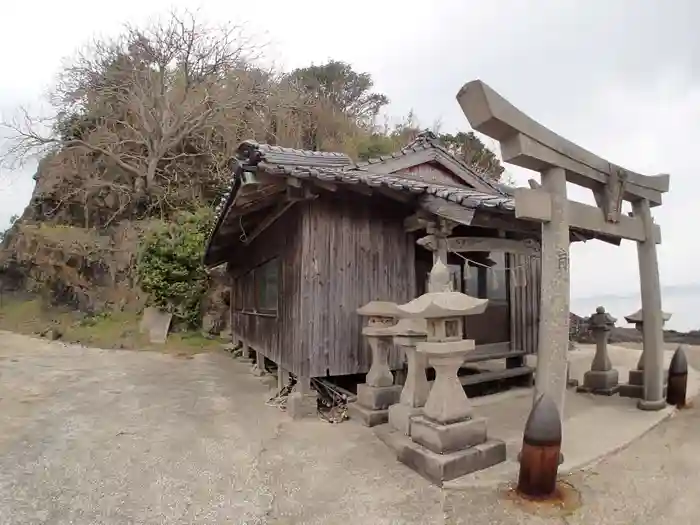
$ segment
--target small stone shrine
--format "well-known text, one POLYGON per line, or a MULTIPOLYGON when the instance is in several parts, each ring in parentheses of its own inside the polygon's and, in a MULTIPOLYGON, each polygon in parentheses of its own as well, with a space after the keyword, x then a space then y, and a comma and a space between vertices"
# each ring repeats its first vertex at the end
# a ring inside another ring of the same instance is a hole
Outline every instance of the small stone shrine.
POLYGON ((608 341, 612 330, 617 320, 605 311, 605 307, 599 306, 589 320, 588 327, 594 336, 596 343, 596 351, 591 365, 591 369, 584 374, 583 385, 578 387, 577 391, 582 392, 606 395, 614 395, 619 389, 618 381, 619 377, 618 371, 612 367, 608 352, 608 341))
MULTIPOLYGON (((644 395, 644 353, 647 346, 643 344, 643 349, 640 355, 636 370, 629 370, 628 383, 620 385, 619 392, 619 396, 632 398, 643 399, 644 395)), ((625 317, 628 324, 634 324, 636 329, 643 334, 644 332, 643 311, 641 309, 625 317)), ((662 323, 664 324, 670 319, 672 314, 663 311, 661 314, 662 323)), ((664 372, 664 397, 665 395, 667 378, 667 374, 664 372)))
POLYGON ((463 324, 465 316, 480 314, 486 309, 488 300, 474 298, 462 293, 451 291, 449 270, 438 257, 430 274, 429 292, 398 308, 400 317, 426 320, 427 330, 426 340, 417 343, 417 351, 427 357, 428 364, 434 368, 436 376, 421 415, 413 416, 410 420, 410 440, 400 452, 398 459, 437 484, 496 464, 505 460, 506 456, 505 442, 488 439, 486 419, 473 416, 472 408, 458 376, 458 372, 469 352, 475 349, 475 340, 463 340, 463 324))
POLYGON ((367 323, 362 332, 367 339, 371 349, 372 360, 370 369, 366 375, 366 382, 357 386, 357 400, 348 406, 349 417, 356 418, 369 427, 388 422, 388 408, 398 402, 402 387, 394 384, 394 378, 388 364, 388 353, 393 341, 394 332, 393 327, 399 314, 396 303, 380 301, 373 301, 357 309, 359 315, 368 318, 367 323))

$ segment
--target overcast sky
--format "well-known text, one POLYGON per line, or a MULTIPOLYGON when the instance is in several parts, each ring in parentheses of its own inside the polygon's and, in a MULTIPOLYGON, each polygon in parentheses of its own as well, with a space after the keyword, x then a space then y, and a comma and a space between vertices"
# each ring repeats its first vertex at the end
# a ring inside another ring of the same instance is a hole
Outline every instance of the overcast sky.
MULTIPOLYGON (((700 255, 697 230, 700 226, 697 197, 700 180, 693 153, 700 141, 700 2, 689 0, 477 0, 399 0, 356 0, 348 4, 311 0, 257 0, 253 2, 212 0, 200 2, 202 16, 212 20, 246 21, 250 30, 271 43, 268 56, 284 69, 333 58, 350 62, 357 70, 371 72, 378 90, 390 96, 389 115, 400 116, 413 109, 426 127, 439 120, 446 132, 469 127, 454 97, 459 89, 468 80, 481 78, 526 113, 567 138, 616 163, 645 174, 671 173, 671 190, 661 208, 653 211, 662 228, 663 242, 659 250, 663 285, 700 284, 695 265, 700 255)), ((0 110, 7 115, 19 104, 37 104, 66 56, 95 34, 114 34, 123 22, 140 22, 174 6, 196 7, 194 2, 122 0, 118 2, 25 0, 3 4, 0 25, 0 110)), ((635 293, 638 289, 638 271, 635 244, 625 241, 620 248, 593 241, 572 249, 572 294, 579 297, 603 293, 635 293)), ((31 168, 23 172, 3 173, 0 182, 0 225, 26 205, 32 190, 31 168)), ((509 172, 522 184, 534 174, 509 167, 509 172)), ((593 203, 591 196, 574 188, 571 197, 593 203)))

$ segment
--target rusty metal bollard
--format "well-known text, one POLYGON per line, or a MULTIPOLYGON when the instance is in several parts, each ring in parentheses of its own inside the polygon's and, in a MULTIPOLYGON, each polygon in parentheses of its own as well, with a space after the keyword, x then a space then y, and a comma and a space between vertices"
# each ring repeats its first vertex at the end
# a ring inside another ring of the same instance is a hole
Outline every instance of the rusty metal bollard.
POLYGON ((562 425, 556 405, 549 397, 544 394, 538 398, 533 407, 526 424, 523 437, 523 444, 519 459, 520 467, 517 492, 526 498, 537 499, 546 499, 555 493, 562 439, 562 425))
POLYGON ((688 365, 684 345, 679 345, 672 358, 669 368, 668 376, 667 397, 666 399, 668 404, 681 408, 685 407, 686 403, 687 385, 688 365))

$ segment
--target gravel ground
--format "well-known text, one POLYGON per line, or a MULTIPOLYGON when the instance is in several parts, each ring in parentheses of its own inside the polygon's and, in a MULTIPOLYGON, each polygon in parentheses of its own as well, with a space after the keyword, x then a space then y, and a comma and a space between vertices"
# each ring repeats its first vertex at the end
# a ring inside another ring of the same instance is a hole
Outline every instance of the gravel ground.
MULTIPOLYGON (((188 359, 150 352, 97 350, 48 342, 0 332, 0 524, 293 524, 439 524, 540 524, 561 523, 587 525, 697 524, 700 519, 700 502, 693 488, 700 485, 700 412, 691 407, 590 470, 566 478, 581 499, 580 508, 525 507, 515 503, 505 487, 461 492, 440 491, 399 463, 370 430, 350 421, 337 426, 317 420, 293 422, 276 408, 264 406, 268 388, 245 367, 224 354, 201 354, 188 359)), ((700 354, 693 350, 690 363, 700 364, 700 354)))
POLYGON ((224 354, 202 354, 188 360, 151 352, 95 350, 37 340, 5 332, 0 335, 0 524, 93 524, 346 523, 354 518, 363 523, 438 523, 442 517, 442 492, 407 471, 369 430, 352 423, 336 426, 317 420, 296 423, 276 408, 265 406, 268 389, 244 367, 224 354))

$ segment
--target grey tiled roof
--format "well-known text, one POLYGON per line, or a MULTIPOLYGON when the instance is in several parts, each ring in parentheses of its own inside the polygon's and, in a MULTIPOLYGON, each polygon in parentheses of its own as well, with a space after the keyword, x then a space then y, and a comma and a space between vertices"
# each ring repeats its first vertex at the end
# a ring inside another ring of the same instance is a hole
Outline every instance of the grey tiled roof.
POLYGON ((272 174, 291 176, 302 179, 315 178, 322 181, 330 181, 345 184, 362 184, 372 187, 381 187, 413 194, 428 194, 456 203, 468 208, 487 208, 505 211, 514 211, 514 201, 508 194, 481 175, 469 169, 470 173, 487 183, 495 191, 491 194, 466 188, 424 182, 395 175, 380 174, 373 172, 373 166, 391 158, 396 158, 422 149, 435 148, 440 150, 468 169, 466 165, 451 155, 435 142, 435 136, 429 132, 424 132, 402 150, 391 155, 356 164, 345 154, 333 152, 323 152, 293 149, 247 141, 243 142, 238 149, 238 157, 244 164, 272 174))
POLYGON ((430 131, 423 131, 411 142, 398 151, 388 155, 384 155, 361 162, 355 164, 346 154, 335 152, 327 152, 304 150, 257 143, 253 141, 245 141, 238 148, 239 156, 255 157, 255 161, 264 161, 269 163, 290 166, 338 167, 355 168, 367 168, 371 170, 371 166, 425 150, 435 150, 448 157, 466 172, 496 193, 507 196, 501 185, 490 179, 486 174, 453 155, 441 145, 436 135, 430 131))
POLYGON ((491 195, 467 188, 462 188, 432 183, 428 183, 399 176, 373 173, 367 169, 353 167, 349 168, 331 168, 281 165, 265 161, 258 164, 258 169, 271 174, 285 175, 303 179, 315 178, 322 181, 335 182, 346 184, 363 184, 370 187, 383 187, 393 190, 411 193, 416 195, 425 194, 432 195, 461 205, 469 209, 482 208, 499 209, 503 211, 513 211, 515 208, 513 199, 501 194, 491 195))
POLYGON ((342 153, 304 150, 289 148, 267 144, 261 144, 250 140, 242 142, 238 149, 238 157, 253 164, 263 161, 274 164, 290 166, 346 167, 352 166, 353 162, 350 157, 342 153))

